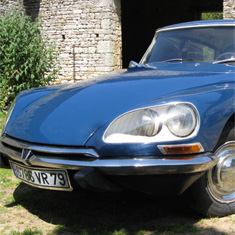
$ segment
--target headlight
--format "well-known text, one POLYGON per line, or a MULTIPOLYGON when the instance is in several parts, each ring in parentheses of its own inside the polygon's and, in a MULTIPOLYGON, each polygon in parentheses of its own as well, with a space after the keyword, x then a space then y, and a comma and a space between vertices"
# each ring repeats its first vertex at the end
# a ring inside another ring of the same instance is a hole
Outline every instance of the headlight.
POLYGON ((195 110, 191 107, 185 104, 180 104, 178 105, 177 105, 170 107, 167 116, 168 118, 166 123, 168 128, 171 132, 173 134, 176 136, 183 137, 189 136, 194 130, 197 122, 195 110))
POLYGON ((129 143, 152 142, 158 142, 178 140, 184 138, 190 138, 195 135, 199 127, 199 117, 198 113, 196 109, 192 104, 188 103, 172 103, 163 105, 150 107, 132 111, 124 114, 115 119, 110 125, 107 129, 104 135, 104 141, 108 143, 129 143))
POLYGON ((160 131, 161 127, 161 122, 160 122, 158 113, 150 109, 141 109, 143 110, 139 110, 128 113, 122 116, 115 120, 115 122, 108 129, 105 135, 105 138, 114 134, 123 134, 135 136, 154 136, 160 131))

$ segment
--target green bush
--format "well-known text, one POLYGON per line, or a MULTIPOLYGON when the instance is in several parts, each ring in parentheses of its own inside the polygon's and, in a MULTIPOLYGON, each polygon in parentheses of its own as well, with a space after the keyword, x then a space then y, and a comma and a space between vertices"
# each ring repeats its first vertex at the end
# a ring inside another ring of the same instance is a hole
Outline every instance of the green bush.
POLYGON ((0 94, 0 110, 7 109, 18 93, 23 90, 46 85, 51 81, 53 81, 58 70, 55 66, 57 55, 54 51, 54 47, 45 40, 42 35, 40 29, 40 24, 31 20, 31 18, 24 13, 19 11, 13 11, 13 12, 1 15, 0 16, 0 94))
POLYGON ((205 12, 203 13, 202 14, 202 20, 208 20, 219 19, 223 19, 223 12, 205 12))

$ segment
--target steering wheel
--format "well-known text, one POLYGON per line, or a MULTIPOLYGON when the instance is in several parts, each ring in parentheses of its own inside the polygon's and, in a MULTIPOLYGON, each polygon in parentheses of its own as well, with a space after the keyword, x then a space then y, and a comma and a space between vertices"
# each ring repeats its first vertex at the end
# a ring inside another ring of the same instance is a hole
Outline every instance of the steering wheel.
POLYGON ((235 57, 235 52, 226 52, 221 54, 215 59, 217 60, 228 59, 234 57, 235 57))

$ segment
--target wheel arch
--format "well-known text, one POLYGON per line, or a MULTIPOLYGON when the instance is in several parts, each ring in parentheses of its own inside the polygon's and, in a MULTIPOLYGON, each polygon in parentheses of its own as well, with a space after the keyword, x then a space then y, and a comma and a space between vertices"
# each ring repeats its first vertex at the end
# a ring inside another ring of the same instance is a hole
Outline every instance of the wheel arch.
POLYGON ((215 150, 222 144, 220 143, 223 143, 224 142, 228 134, 234 126, 235 124, 235 113, 233 113, 229 118, 225 124, 220 136, 218 139, 218 140, 214 148, 212 149, 215 150))

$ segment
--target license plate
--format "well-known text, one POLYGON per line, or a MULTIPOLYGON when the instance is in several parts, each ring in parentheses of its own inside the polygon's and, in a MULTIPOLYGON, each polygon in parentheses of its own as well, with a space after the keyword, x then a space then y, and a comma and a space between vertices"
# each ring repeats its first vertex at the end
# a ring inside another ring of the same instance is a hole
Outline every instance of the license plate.
POLYGON ((11 166, 16 177, 25 182, 29 184, 37 187, 50 189, 71 191, 72 189, 69 179, 68 174, 66 170, 43 169, 41 169, 23 166, 14 162, 10 162, 11 166))

